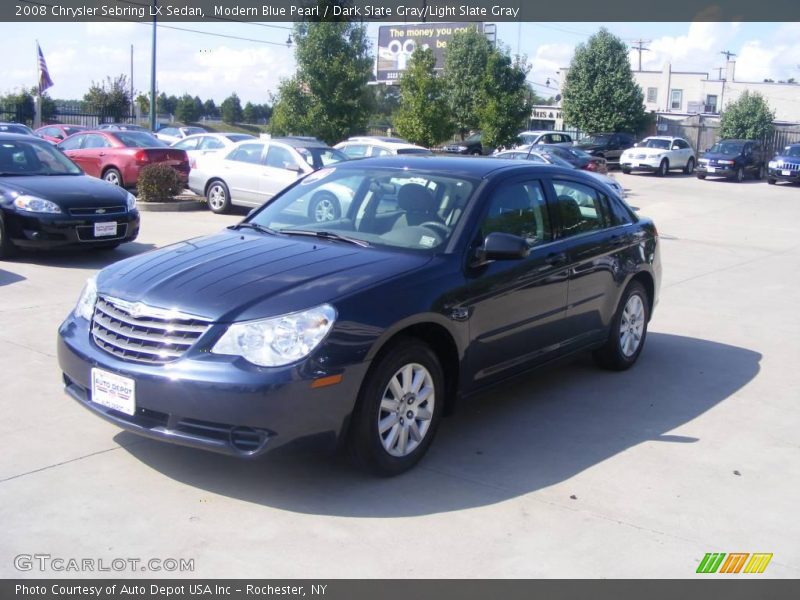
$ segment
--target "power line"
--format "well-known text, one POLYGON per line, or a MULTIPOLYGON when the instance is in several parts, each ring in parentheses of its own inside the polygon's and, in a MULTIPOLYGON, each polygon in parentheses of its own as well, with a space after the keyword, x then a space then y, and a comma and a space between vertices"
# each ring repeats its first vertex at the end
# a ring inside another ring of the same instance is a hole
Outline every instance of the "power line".
POLYGON ((640 39, 633 42, 632 47, 638 51, 638 71, 641 72, 642 68, 642 51, 649 51, 651 50, 644 45, 652 42, 652 40, 646 40, 640 39))
POLYGON ((726 56, 726 60, 729 61, 732 56, 738 56, 734 53, 726 50, 727 51, 720 51, 720 54, 722 54, 726 56))

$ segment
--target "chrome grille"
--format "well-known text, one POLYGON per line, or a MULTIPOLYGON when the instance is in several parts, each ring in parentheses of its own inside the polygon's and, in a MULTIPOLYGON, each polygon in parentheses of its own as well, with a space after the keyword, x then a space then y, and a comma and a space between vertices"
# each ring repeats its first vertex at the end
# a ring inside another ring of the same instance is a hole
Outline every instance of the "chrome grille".
POLYGON ((96 303, 92 321, 92 336, 96 345, 111 354, 129 361, 152 364, 163 364, 180 358, 202 335, 210 327, 211 323, 201 318, 186 314, 149 307, 140 303, 133 303, 106 297, 99 297, 96 303))
POLYGON ((127 209, 125 205, 119 205, 121 206, 98 207, 90 207, 70 208, 68 213, 72 216, 95 216, 99 215, 106 216, 126 214, 127 209))
POLYGON ((778 162, 777 167, 778 169, 782 169, 787 170, 796 171, 800 170, 800 163, 778 162))

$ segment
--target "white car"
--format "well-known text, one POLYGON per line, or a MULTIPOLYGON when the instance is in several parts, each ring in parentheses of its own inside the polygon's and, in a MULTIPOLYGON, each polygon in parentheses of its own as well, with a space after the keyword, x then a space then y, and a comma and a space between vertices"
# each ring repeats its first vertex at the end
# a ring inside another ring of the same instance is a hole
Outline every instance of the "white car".
MULTIPOLYGON (((206 197, 211 210, 216 213, 227 213, 233 205, 255 208, 260 206, 302 176, 349 158, 344 154, 315 139, 286 137, 280 138, 247 140, 234 145, 227 151, 198 156, 189 175, 189 188, 195 193, 206 197)), ((305 209, 318 223, 340 218, 352 198, 348 195, 339 193, 347 186, 332 187, 322 186, 305 209)))
MULTIPOLYGON (((517 137, 519 141, 517 144, 513 144, 509 149, 514 149, 536 145, 543 144, 563 146, 573 146, 573 140, 571 136, 565 133, 549 130, 530 130, 519 133, 517 137)), ((492 153, 496 156, 508 149, 499 148, 492 153)))
POLYGON ((650 136, 623 152, 620 158, 620 167, 623 173, 630 173, 637 170, 653 172, 659 176, 666 176, 671 169, 682 169, 685 174, 693 173, 697 162, 696 155, 691 145, 684 138, 667 136, 650 136))
POLYGON ((176 142, 191 135, 207 133, 206 130, 200 127, 192 126, 167 126, 160 129, 154 134, 157 138, 169 144, 176 142))
MULTIPOLYGON (((520 148, 500 152, 494 155, 497 158, 517 160, 527 160, 542 164, 554 164, 568 168, 575 169, 576 167, 565 160, 551 154, 544 154, 536 152, 534 148, 520 148)), ((621 198, 626 198, 626 192, 622 185, 613 177, 609 175, 588 171, 583 171, 609 187, 621 198)))
POLYGON ((171 146, 175 148, 184 150, 189 157, 190 163, 199 156, 217 152, 229 149, 236 143, 248 140, 257 139, 253 136, 248 134, 232 133, 202 133, 200 134, 194 134, 172 143, 171 146))
POLYGON ((380 156, 399 155, 433 155, 433 152, 426 148, 412 144, 400 138, 369 136, 357 136, 336 144, 333 148, 343 151, 350 159, 380 156))

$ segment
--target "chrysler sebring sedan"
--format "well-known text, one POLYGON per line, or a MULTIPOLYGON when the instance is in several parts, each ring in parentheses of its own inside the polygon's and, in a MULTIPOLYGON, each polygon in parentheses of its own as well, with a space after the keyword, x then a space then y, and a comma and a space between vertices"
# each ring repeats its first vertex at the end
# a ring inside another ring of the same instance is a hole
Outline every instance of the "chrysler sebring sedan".
POLYGON ((650 220, 638 217, 618 196, 591 176, 575 170, 520 161, 426 157, 392 157, 338 163, 302 177, 241 222, 215 235, 193 239, 115 263, 87 282, 76 305, 59 329, 58 356, 67 393, 89 410, 127 430, 155 439, 245 457, 257 456, 289 444, 319 442, 347 447, 358 463, 381 475, 395 475, 412 467, 428 450, 443 416, 463 398, 530 369, 579 352, 591 351, 601 367, 622 371, 632 366, 641 354, 658 292, 661 271, 657 230, 650 220), (353 200, 337 219, 320 223, 302 209, 320 188, 333 183, 350 188, 353 200))
POLYGON ((19 248, 32 248, 47 249, 69 246, 112 248, 136 238, 139 230, 139 217, 134 196, 122 189, 84 174, 79 167, 60 152, 51 143, 34 136, 10 134, 0 134, 0 259, 10 256, 19 248))

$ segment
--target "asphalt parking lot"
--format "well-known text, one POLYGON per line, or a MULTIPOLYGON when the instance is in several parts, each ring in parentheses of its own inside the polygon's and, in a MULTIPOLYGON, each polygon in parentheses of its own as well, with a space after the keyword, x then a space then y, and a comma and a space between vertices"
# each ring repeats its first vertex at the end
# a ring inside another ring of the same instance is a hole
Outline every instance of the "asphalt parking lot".
POLYGON ((395 479, 375 479, 354 470, 339 457, 307 453, 273 456, 252 463, 141 439, 98 419, 64 395, 55 355, 56 328, 72 308, 87 276, 109 262, 189 237, 213 232, 241 218, 207 213, 142 213, 141 239, 114 252, 31 254, 0 264, 0 440, 0 577, 137 576, 133 573, 18 572, 13 563, 18 554, 45 554, 66 558, 194 558, 195 572, 168 575, 211 577, 379 577, 394 578, 513 577, 691 578, 706 552, 766 552, 775 555, 762 577, 800 577, 800 520, 796 517, 800 485, 800 320, 797 315, 800 292, 800 187, 750 181, 740 184, 683 176, 622 175, 615 174, 630 192, 628 203, 655 220, 662 238, 664 280, 644 352, 634 370, 619 374, 597 370, 588 359, 535 375, 476 399, 445 421, 427 458, 414 471, 395 479))

